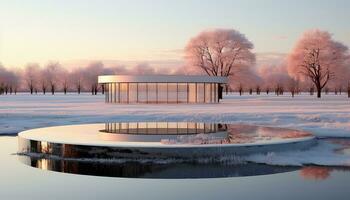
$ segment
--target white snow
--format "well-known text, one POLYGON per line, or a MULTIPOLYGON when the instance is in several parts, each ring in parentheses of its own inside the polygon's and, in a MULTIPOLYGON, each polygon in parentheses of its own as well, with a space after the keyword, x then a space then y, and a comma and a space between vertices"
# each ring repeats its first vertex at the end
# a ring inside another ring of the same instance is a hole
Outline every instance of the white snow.
POLYGON ((18 94, 16 95, 4 95, 0 96, 0 134, 16 134, 21 131, 34 128, 59 125, 89 123, 99 123, 121 121, 192 121, 215 122, 238 123, 294 128, 309 131, 320 137, 350 137, 350 99, 345 94, 341 95, 325 95, 320 99, 307 94, 299 95, 293 98, 288 94, 278 97, 273 94, 268 95, 249 95, 239 96, 236 94, 225 96, 223 101, 219 104, 141 104, 128 105, 126 104, 105 104, 103 95, 93 96, 86 94, 77 95, 73 94, 40 95, 18 94))
POLYGON ((350 166, 350 155, 348 151, 350 150, 350 144, 342 144, 337 141, 328 140, 322 139, 324 140, 319 140, 317 145, 307 150, 303 151, 295 150, 291 151, 279 152, 274 152, 266 154, 255 154, 244 157, 244 161, 249 161, 257 163, 262 163, 271 165, 292 166, 314 165, 329 166, 350 166))

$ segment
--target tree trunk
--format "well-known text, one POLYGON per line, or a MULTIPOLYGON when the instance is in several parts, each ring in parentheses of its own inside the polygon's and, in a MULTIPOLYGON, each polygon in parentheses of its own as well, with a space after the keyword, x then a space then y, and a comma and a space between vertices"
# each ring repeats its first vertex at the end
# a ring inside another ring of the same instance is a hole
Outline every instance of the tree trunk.
POLYGON ((317 88, 317 98, 321 98, 321 90, 322 92, 321 88, 317 88))
POLYGON ((218 100, 219 100, 223 98, 223 93, 222 95, 223 91, 223 86, 221 85, 219 85, 218 90, 218 100))

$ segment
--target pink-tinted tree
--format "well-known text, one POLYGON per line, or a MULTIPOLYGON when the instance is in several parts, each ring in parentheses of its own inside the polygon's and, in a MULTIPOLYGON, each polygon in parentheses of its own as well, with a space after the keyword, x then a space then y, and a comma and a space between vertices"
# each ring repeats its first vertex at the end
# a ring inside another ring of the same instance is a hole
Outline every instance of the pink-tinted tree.
POLYGON ((79 95, 82 92, 83 88, 83 80, 84 72, 82 68, 77 68, 75 69, 71 72, 69 77, 70 77, 71 84, 72 84, 74 88, 77 92, 79 95))
POLYGON ((255 62, 255 56, 253 52, 252 54, 253 45, 244 35, 237 31, 232 29, 217 29, 215 30, 202 32, 198 35, 190 40, 185 49, 185 56, 190 66, 198 67, 204 71, 207 75, 212 76, 230 76, 234 74, 239 71, 241 67, 245 67, 250 66, 255 62))
POLYGON ((97 95, 98 89, 99 88, 98 81, 98 76, 103 74, 104 66, 102 62, 92 62, 85 68, 84 72, 84 81, 88 88, 89 87, 91 90, 91 94, 93 95, 97 95))
POLYGON ((63 68, 62 67, 58 62, 51 62, 47 64, 43 72, 44 79, 46 78, 50 88, 51 94, 54 95, 57 89, 60 82, 60 80, 63 68))
POLYGON ((311 80, 317 91, 317 97, 320 98, 322 90, 329 82, 330 78, 335 78, 337 73, 344 63, 348 57, 348 48, 341 43, 333 40, 331 34, 325 31, 316 30, 312 30, 304 33, 296 44, 293 50, 288 56, 288 73, 292 76, 296 78, 305 79, 305 78, 311 80))
POLYGON ((23 74, 25 81, 26 85, 29 90, 32 95, 34 91, 37 90, 37 86, 39 81, 40 75, 40 68, 39 64, 35 63, 30 63, 28 64, 27 64, 24 70, 24 74, 23 74))

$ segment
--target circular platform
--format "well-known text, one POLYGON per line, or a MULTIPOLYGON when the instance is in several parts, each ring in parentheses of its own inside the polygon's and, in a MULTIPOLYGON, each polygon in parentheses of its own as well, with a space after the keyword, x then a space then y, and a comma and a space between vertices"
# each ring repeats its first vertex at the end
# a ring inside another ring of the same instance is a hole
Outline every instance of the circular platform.
POLYGON ((255 153, 262 153, 278 151, 283 151, 291 149, 304 149, 309 147, 316 142, 315 138, 312 134, 302 131, 288 129, 267 127, 236 124, 225 124, 182 122, 130 122, 124 123, 88 124, 50 127, 34 129, 19 133, 19 153, 37 153, 47 155, 57 156, 65 158, 106 158, 151 159, 174 158, 189 159, 236 155, 241 155, 255 153))

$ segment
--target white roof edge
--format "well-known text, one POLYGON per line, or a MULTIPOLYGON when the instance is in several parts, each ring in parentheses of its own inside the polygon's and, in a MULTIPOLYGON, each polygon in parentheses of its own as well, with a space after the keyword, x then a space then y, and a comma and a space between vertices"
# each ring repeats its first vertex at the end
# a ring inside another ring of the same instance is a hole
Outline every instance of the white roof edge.
POLYGON ((227 77, 215 76, 209 76, 187 75, 101 75, 103 76, 98 76, 98 83, 227 83, 228 79, 227 77))

